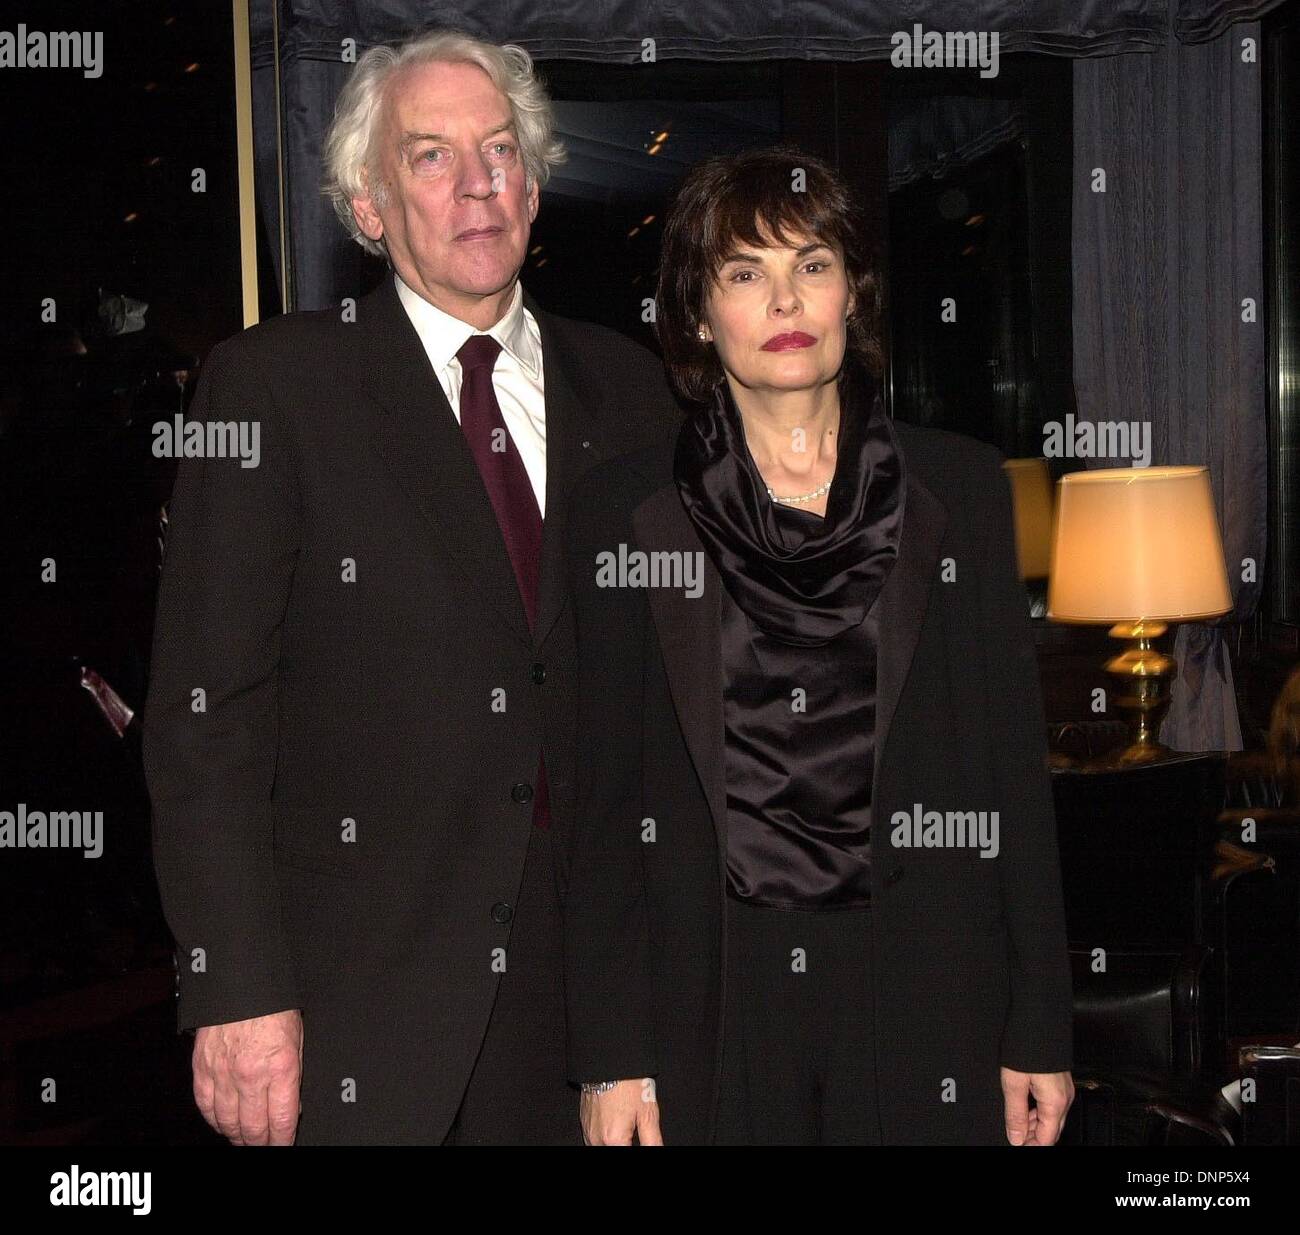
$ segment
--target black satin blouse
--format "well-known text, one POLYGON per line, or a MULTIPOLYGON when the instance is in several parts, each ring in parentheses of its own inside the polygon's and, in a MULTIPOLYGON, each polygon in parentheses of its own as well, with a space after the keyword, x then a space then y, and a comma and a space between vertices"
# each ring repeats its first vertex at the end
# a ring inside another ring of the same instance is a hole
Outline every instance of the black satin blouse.
POLYGON ((728 886, 732 895, 758 905, 794 909, 851 909, 870 904, 871 797, 875 750, 877 598, 896 556, 902 525, 905 488, 902 456, 870 375, 848 357, 840 379, 841 439, 825 517, 771 500, 744 438, 743 424, 724 380, 712 405, 687 423, 678 439, 674 470, 681 498, 724 582, 721 641, 724 684, 728 886))

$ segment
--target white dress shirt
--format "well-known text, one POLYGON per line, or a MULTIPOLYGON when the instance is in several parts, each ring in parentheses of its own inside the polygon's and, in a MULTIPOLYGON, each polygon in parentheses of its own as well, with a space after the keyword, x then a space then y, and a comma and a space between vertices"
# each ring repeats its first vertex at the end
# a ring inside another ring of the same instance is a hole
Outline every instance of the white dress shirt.
POLYGON ((459 424, 459 396, 464 373, 456 354, 470 336, 487 333, 502 346, 492 376, 494 390, 507 429, 522 460, 543 517, 545 513, 546 468, 546 436, 543 359, 539 328, 531 313, 523 305, 522 285, 517 281, 509 308, 497 323, 484 332, 434 306, 408 286, 394 270, 397 291, 459 424))

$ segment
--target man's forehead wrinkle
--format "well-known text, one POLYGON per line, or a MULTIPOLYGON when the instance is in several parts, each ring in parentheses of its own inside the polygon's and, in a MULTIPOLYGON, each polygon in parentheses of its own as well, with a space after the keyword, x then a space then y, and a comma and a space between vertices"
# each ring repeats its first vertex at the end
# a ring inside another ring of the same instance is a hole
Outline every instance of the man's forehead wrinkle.
POLYGON ((431 83, 406 76, 390 83, 386 102, 397 124, 407 130, 444 131, 449 120, 477 109, 494 112, 505 117, 511 116, 508 99, 484 73, 482 83, 469 87, 459 87, 446 81, 431 83))
MULTIPOLYGON (((422 140, 447 140, 450 135, 447 131, 449 127, 445 122, 424 127, 407 128, 403 133, 398 143, 399 149, 406 150, 413 144, 422 140)), ((489 122, 484 128, 483 133, 484 137, 507 131, 513 132, 516 126, 512 118, 506 117, 494 122, 489 122)))

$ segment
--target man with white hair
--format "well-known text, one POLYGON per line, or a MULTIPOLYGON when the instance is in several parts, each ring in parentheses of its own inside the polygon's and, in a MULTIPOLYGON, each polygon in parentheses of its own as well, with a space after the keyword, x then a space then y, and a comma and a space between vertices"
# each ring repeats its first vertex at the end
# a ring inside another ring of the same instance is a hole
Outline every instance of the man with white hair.
POLYGON ((355 240, 391 264, 377 290, 350 307, 273 318, 217 346, 204 369, 190 418, 257 423, 261 450, 257 468, 226 458, 183 459, 174 491, 145 717, 144 759, 154 807, 155 865, 177 949, 179 1027, 194 1030, 194 1098, 211 1125, 237 1144, 340 1143, 581 1143, 576 1092, 566 1082, 558 912, 574 786, 575 634, 561 579, 565 496, 578 477, 600 460, 648 445, 678 423, 657 359, 613 331, 543 312, 518 282, 542 185, 563 152, 554 139, 549 103, 523 49, 439 31, 363 54, 339 101, 326 149, 328 191, 355 240))

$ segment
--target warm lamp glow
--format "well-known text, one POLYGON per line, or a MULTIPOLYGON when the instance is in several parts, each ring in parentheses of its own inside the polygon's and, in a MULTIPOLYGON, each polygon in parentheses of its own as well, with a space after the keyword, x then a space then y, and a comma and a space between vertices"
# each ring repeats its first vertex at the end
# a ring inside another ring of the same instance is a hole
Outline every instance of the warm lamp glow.
POLYGON ((1196 621, 1224 614, 1233 607, 1208 472, 1205 467, 1154 467, 1084 471, 1065 475, 1059 484, 1047 617, 1058 622, 1196 621))
POLYGON ((1005 459, 1003 466, 1011 483, 1016 541, 1021 579, 1041 579, 1049 574, 1052 538, 1053 488, 1047 461, 1043 458, 1005 459))

